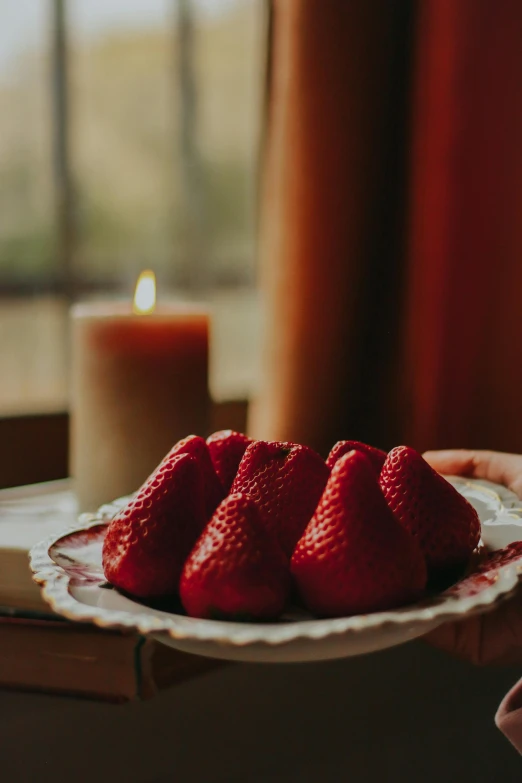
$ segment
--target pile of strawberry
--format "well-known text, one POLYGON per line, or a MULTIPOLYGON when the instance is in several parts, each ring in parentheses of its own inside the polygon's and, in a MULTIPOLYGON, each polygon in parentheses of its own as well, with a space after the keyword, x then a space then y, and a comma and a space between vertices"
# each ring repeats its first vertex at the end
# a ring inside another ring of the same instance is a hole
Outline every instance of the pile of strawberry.
POLYGON ((425 589, 428 577, 442 569, 466 563, 480 539, 480 522, 473 507, 413 449, 402 445, 387 453, 357 441, 341 441, 334 446, 326 461, 308 447, 292 443, 255 441, 228 429, 204 439, 193 435, 177 443, 133 498, 110 522, 103 547, 103 565, 107 581, 125 592, 145 600, 178 595, 188 615, 201 618, 274 619, 281 615, 291 595, 317 616, 339 616, 383 610, 417 600, 425 589))

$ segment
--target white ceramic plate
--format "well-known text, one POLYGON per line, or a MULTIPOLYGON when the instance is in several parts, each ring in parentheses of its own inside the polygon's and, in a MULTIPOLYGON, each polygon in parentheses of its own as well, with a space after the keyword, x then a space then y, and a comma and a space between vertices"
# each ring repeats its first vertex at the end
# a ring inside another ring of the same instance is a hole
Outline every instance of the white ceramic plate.
POLYGON ((392 611, 332 619, 316 619, 302 612, 286 616, 278 623, 258 624, 201 620, 149 607, 129 598, 106 586, 101 563, 102 546, 108 521, 126 501, 122 499, 101 508, 97 514, 80 516, 77 527, 34 546, 30 556, 34 580, 42 586, 43 597, 56 612, 72 620, 94 623, 100 627, 132 629, 144 635, 151 635, 168 645, 191 653, 231 660, 266 662, 314 661, 359 655, 393 646, 421 636, 442 623, 487 611, 511 595, 522 575, 522 502, 505 488, 482 481, 449 478, 451 482, 476 508, 482 522, 482 540, 490 552, 471 573, 448 589, 416 604, 392 611))

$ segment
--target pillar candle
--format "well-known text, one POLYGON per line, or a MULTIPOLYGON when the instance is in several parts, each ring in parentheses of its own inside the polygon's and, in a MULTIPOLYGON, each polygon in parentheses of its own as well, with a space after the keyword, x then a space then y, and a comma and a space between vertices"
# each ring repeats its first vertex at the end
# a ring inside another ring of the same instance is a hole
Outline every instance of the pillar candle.
MULTIPOLYGON (((121 302, 77 304, 72 309, 72 375, 71 470, 81 510, 94 510, 104 503, 136 491, 176 441, 192 433, 204 435, 208 428, 210 405, 208 381, 209 315, 203 307, 186 304, 163 303, 151 309, 150 304, 141 305, 121 302)), ((141 287, 141 295, 147 297, 147 277, 141 287)))

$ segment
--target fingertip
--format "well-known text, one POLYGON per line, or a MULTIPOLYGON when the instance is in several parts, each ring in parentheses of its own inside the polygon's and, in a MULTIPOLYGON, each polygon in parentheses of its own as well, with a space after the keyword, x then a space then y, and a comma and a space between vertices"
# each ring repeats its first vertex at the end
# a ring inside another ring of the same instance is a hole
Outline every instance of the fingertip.
POLYGON ((459 467, 468 463, 472 457, 472 453, 468 451, 464 450, 450 449, 452 450, 439 450, 427 451, 423 453, 423 457, 428 463, 434 467, 443 467, 452 466, 459 467))
POLYGON ((461 449, 448 449, 450 450, 428 451, 423 454, 424 458, 433 469, 442 474, 451 475, 464 475, 471 476, 476 475, 477 452, 471 450, 461 449))
POLYGON ((452 457, 456 454, 456 450, 428 450, 423 453, 424 459, 429 460, 445 460, 452 457))
POLYGON ((434 458, 443 459, 451 458, 460 459, 465 459, 467 458, 475 452, 465 449, 445 449, 441 450, 429 450, 424 452, 423 455, 424 457, 429 456, 434 458))

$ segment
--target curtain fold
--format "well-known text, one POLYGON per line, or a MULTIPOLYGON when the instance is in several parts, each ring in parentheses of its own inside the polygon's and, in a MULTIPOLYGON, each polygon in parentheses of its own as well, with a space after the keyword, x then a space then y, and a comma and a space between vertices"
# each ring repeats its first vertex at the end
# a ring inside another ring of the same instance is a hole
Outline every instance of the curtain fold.
POLYGON ((422 449, 457 445, 522 451, 522 310, 519 305, 519 293, 522 289, 522 213, 522 5, 516 0, 495 3, 490 0, 430 0, 422 3, 418 21, 411 163, 410 238, 404 348, 409 412, 403 438, 422 449))
POLYGON ((261 215, 260 281, 265 307, 263 385, 250 413, 249 431, 257 437, 305 442, 325 453, 336 439, 354 437, 386 448, 403 441, 417 447, 476 446, 522 451, 522 364, 519 347, 522 336, 522 220, 522 5, 516 0, 427 0, 394 4, 379 0, 272 0, 273 27, 261 215))
MULTIPOLYGON (((347 436, 353 430, 354 414, 364 398, 360 382, 360 344, 369 337, 364 305, 377 294, 366 287, 367 267, 375 267, 376 250, 381 247, 388 257, 396 255, 395 204, 396 192, 387 192, 397 152, 397 103, 403 105, 404 82, 396 76, 403 68, 409 2, 401 5, 333 0, 317 3, 304 0, 274 0, 272 17, 273 35, 271 58, 261 229, 260 273, 266 308, 266 319, 263 385, 258 399, 253 403, 249 431, 259 437, 298 440, 325 452, 339 435, 347 436), (383 215, 383 195, 388 193, 391 206, 383 215)), ((387 275, 382 277, 381 288, 394 282, 387 275)))

